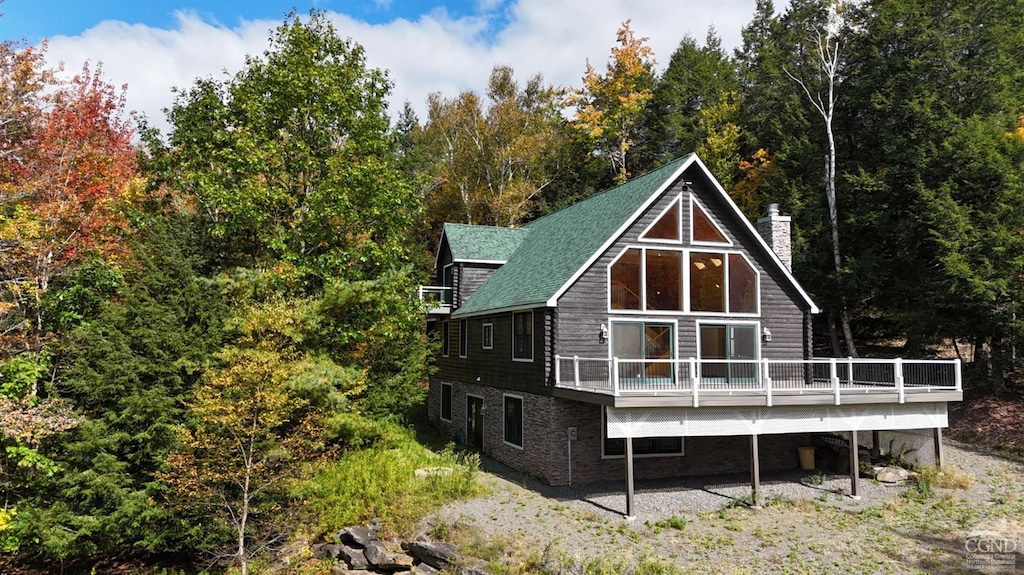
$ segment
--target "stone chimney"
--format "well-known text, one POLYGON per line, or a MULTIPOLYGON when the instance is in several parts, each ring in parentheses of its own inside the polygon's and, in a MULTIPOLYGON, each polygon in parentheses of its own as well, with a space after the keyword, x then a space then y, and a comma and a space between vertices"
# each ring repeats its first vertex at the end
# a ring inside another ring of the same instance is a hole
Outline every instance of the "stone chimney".
POLYGON ((778 204, 773 203, 768 206, 768 216, 757 220, 756 227, 758 232, 783 263, 788 270, 792 270, 791 235, 791 216, 780 216, 778 204))

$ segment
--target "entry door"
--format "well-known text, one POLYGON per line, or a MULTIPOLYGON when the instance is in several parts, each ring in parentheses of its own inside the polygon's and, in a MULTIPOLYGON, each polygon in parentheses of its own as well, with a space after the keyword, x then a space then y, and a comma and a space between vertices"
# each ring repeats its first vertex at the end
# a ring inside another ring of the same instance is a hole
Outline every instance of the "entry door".
POLYGON ((467 417, 466 428, 467 432, 466 437, 467 444, 473 447, 482 448, 483 440, 483 398, 471 396, 467 396, 467 417))
POLYGON ((738 384, 757 384, 758 366, 756 362, 759 358, 757 331, 756 325, 709 325, 705 324, 700 326, 700 354, 702 383, 738 384))

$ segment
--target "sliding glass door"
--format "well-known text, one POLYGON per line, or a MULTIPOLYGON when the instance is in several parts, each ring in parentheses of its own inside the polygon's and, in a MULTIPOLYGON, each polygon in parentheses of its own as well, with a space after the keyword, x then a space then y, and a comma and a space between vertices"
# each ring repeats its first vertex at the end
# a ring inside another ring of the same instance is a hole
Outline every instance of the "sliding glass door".
POLYGON ((675 358, 674 323, 638 322, 612 322, 612 355, 620 360, 618 373, 620 385, 628 385, 675 384, 675 370, 671 361, 648 361, 652 360, 671 360, 675 358))
POLYGON ((699 351, 701 363, 701 383, 724 384, 749 384, 758 382, 758 366, 756 362, 759 358, 757 325, 749 324, 701 324, 699 328, 699 351))

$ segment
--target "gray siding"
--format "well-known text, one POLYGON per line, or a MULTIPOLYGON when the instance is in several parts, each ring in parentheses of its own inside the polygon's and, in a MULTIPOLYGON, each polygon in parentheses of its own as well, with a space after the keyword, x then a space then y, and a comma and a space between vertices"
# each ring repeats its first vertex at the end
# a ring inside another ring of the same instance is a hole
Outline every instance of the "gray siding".
MULTIPOLYGON (((697 357, 697 322, 757 321, 772 332, 772 341, 761 346, 762 357, 774 359, 798 359, 808 356, 810 349, 807 344, 809 333, 805 321, 805 304, 755 238, 697 171, 684 174, 684 178, 692 181, 697 199, 734 245, 726 250, 739 250, 746 254, 760 274, 760 314, 755 317, 747 315, 737 317, 691 313, 664 315, 608 312, 608 265, 627 247, 636 246, 684 248, 689 247, 689 194, 678 181, 586 271, 559 299, 558 304, 555 350, 558 355, 602 358, 610 356, 610 342, 599 342, 600 326, 614 319, 649 318, 677 321, 677 358, 697 357), (640 235, 681 192, 683 201, 683 244, 668 242, 663 244, 637 241, 640 235)), ((703 246, 695 249, 713 251, 717 248, 703 246)))
POLYGON ((512 361, 512 312, 473 317, 465 320, 468 336, 467 357, 459 358, 459 339, 460 319, 451 319, 449 357, 438 357, 435 365, 438 369, 436 377, 450 381, 477 382, 507 390, 528 391, 534 393, 548 393, 553 358, 550 346, 545 343, 552 341, 553 314, 551 310, 541 308, 533 310, 533 362, 512 361), (483 349, 483 327, 484 323, 492 323, 494 332, 492 349, 483 349))
POLYGON ((458 287, 455 294, 454 304, 458 307, 462 306, 465 302, 500 266, 495 264, 476 264, 458 263, 456 266, 456 275, 458 278, 458 287))

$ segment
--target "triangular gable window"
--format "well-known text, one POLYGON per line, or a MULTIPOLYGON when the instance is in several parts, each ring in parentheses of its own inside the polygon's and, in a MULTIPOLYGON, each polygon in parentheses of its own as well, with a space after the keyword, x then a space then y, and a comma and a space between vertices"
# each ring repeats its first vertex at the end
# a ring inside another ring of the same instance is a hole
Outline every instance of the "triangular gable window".
POLYGON ((678 198, 641 234, 640 239, 645 240, 664 240, 676 242, 681 241, 681 237, 680 214, 681 198, 678 198))
POLYGON ((724 244, 731 244, 720 229, 696 200, 691 200, 691 241, 698 242, 724 244))

